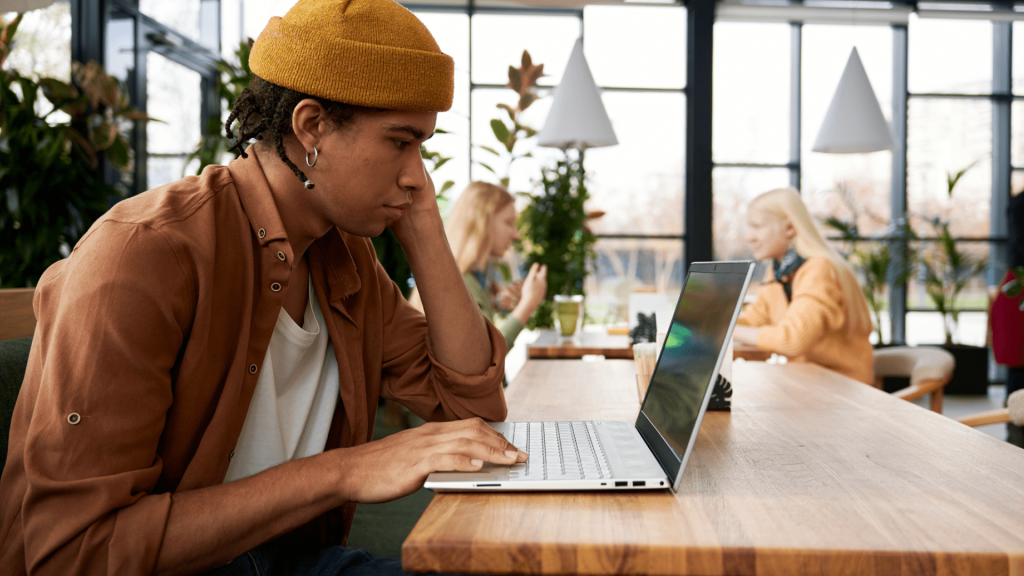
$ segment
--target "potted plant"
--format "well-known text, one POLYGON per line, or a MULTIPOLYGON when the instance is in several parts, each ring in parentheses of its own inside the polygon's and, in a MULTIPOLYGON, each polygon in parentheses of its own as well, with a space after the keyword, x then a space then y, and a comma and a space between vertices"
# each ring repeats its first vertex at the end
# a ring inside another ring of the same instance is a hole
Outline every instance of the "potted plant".
MULTIPOLYGON (((0 190, 4 191, 0 209, 0 286, 11 288, 32 287, 48 266, 69 254, 71 248, 94 221, 108 209, 110 197, 122 196, 127 192, 108 185, 101 176, 100 163, 103 158, 120 171, 128 170, 131 162, 130 148, 122 133, 135 121, 149 121, 147 116, 131 107, 129 98, 123 87, 96 62, 82 63, 74 62, 72 68, 76 86, 53 78, 29 78, 9 68, 0 69, 0 190)), ((19 15, 9 22, 0 20, 0 68, 5 62, 21 19, 19 15)))
MULTIPOLYGON (((956 366, 952 379, 944 390, 948 394, 987 394, 989 348, 957 343, 957 331, 961 309, 960 296, 970 279, 985 270, 988 264, 987 258, 974 256, 960 249, 950 231, 950 221, 939 216, 927 219, 935 233, 935 243, 922 252, 919 260, 923 273, 924 284, 927 295, 943 319, 944 342, 941 346, 955 356, 956 366)), ((956 173, 947 174, 947 197, 952 198, 955 187, 967 171, 974 166, 977 161, 956 173)))

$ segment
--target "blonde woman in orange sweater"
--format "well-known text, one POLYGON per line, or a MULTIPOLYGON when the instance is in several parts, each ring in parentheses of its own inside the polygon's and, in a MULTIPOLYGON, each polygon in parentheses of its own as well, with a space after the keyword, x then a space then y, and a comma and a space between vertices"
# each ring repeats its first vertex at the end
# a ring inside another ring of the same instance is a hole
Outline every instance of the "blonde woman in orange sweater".
POLYGON ((736 341, 786 356, 797 361, 809 361, 869 384, 873 383, 873 351, 869 339, 872 328, 868 307, 854 273, 838 253, 828 246, 816 229, 797 191, 787 188, 770 191, 755 198, 748 207, 747 238, 756 259, 773 259, 775 281, 761 289, 756 301, 745 310, 733 334, 736 341))

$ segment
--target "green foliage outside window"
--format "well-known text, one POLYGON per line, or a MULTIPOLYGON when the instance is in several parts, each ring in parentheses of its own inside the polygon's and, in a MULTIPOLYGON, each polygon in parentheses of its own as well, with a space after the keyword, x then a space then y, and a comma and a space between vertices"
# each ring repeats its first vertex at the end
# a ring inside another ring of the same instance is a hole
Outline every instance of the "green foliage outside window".
POLYGON ((97 62, 73 63, 72 70, 77 86, 52 78, 29 78, 3 66, 22 18, 20 14, 8 23, 0 19, 0 190, 4 196, 0 208, 0 287, 33 287, 47 267, 70 253, 70 249, 99 216, 109 208, 109 197, 123 194, 105 182, 97 172, 102 158, 118 169, 126 172, 131 164, 130 146, 123 135, 135 121, 149 121, 147 115, 131 108, 129 97, 117 80, 109 76, 97 62))

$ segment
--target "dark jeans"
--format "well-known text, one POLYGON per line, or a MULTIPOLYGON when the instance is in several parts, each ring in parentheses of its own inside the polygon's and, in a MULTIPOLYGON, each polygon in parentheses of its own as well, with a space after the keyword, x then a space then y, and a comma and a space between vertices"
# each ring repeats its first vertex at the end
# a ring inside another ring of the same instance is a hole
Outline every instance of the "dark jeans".
POLYGON ((242 555, 223 567, 207 572, 205 576, 337 576, 404 575, 400 560, 392 558, 375 558, 366 551, 339 546, 334 546, 322 549, 289 549, 286 545, 276 541, 272 541, 242 555))

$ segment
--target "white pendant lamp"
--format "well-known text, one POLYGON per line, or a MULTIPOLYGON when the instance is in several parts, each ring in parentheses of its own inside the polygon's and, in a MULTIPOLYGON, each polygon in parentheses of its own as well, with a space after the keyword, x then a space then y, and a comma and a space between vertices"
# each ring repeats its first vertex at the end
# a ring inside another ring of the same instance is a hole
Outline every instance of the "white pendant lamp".
POLYGON ((584 57, 582 39, 578 39, 573 49, 561 81, 554 92, 554 102, 543 127, 538 135, 538 145, 563 149, 573 148, 580 149, 592 148, 616 145, 618 142, 605 109, 601 100, 601 96, 584 57))
POLYGON ((866 153, 895 148, 895 143, 855 47, 849 59, 812 150, 816 152, 833 153, 866 153))
POLYGON ((0 0, 0 13, 13 12, 25 12, 50 6, 54 0, 0 0))

